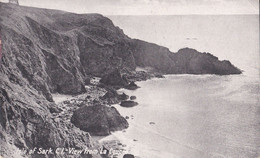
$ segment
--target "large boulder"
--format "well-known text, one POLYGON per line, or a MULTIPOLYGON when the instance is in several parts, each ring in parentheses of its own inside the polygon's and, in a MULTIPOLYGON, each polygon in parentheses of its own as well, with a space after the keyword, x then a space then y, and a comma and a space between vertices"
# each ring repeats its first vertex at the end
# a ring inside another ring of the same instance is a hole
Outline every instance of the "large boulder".
POLYGON ((106 75, 101 78, 100 82, 107 85, 116 86, 127 86, 128 84, 128 82, 125 76, 121 75, 120 70, 118 69, 116 69, 110 73, 106 75))
POLYGON ((135 156, 131 154, 126 154, 122 157, 125 158, 135 158, 135 156))
POLYGON ((133 101, 122 101, 120 104, 120 106, 125 107, 133 107, 137 105, 138 105, 138 103, 133 101))
POLYGON ((136 96, 132 96, 131 95, 130 100, 135 100, 136 98, 136 96))
POLYGON ((123 130, 124 129, 128 127, 128 123, 125 118, 121 116, 117 110, 113 107, 108 107, 104 105, 100 105, 89 106, 85 106, 80 108, 74 112, 71 121, 74 125, 84 131, 88 132, 92 135, 100 136, 104 136, 108 135, 113 131, 123 130))

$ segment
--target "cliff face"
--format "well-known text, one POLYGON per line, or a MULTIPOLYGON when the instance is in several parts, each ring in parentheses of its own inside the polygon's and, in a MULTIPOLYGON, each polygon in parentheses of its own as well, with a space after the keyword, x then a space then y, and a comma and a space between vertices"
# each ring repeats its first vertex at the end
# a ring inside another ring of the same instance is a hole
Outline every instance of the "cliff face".
POLYGON ((143 41, 137 40, 133 40, 130 45, 135 59, 136 65, 143 67, 149 66, 155 68, 159 72, 170 74, 215 74, 222 75, 235 74, 239 74, 242 72, 228 61, 222 61, 218 60, 218 58, 214 56, 209 53, 201 53, 194 49, 186 48, 180 49, 177 53, 173 53, 169 51, 169 49, 161 46, 143 41))
POLYGON ((160 72, 172 74, 177 73, 208 74, 237 74, 241 72, 227 61, 220 61, 215 57, 209 54, 203 54, 191 49, 183 49, 176 53, 170 52, 167 48, 152 44, 143 41, 131 39, 125 35, 121 29, 114 26, 112 22, 107 18, 97 14, 93 14, 81 15, 59 11, 25 7, 9 4, 0 3, 0 23, 2 46, 2 55, 0 71, 0 124, 1 153, 9 157, 13 154, 14 150, 6 150, 7 146, 22 148, 27 147, 31 148, 35 146, 47 147, 68 146, 80 146, 89 142, 87 132, 82 140, 82 135, 68 128, 63 124, 56 123, 53 119, 49 109, 57 107, 52 101, 52 97, 51 93, 76 94, 85 92, 85 81, 88 80, 89 75, 101 76, 122 68, 126 69, 130 71, 135 70, 136 66, 149 66, 160 72))
POLYGON ((85 148, 87 144, 91 143, 87 132, 78 132, 74 130, 66 123, 56 122, 49 110, 57 108, 56 104, 52 103, 52 97, 51 93, 75 94, 85 92, 84 81, 88 79, 88 74, 101 75, 105 71, 116 68, 114 67, 126 66, 131 69, 135 68, 134 60, 132 56, 126 48, 122 47, 124 38, 128 40, 119 28, 114 27, 110 20, 100 15, 79 15, 67 13, 59 11, 21 7, 15 5, 0 3, 0 22, 2 46, 2 50, 3 54, 0 71, 1 78, 0 83, 0 103, 1 107, 0 114, 1 156, 9 157, 14 156, 17 152, 11 148, 18 149, 40 147, 44 148, 69 147, 81 147, 85 148))
POLYGON ((25 78, 34 88, 43 93, 48 100, 51 100, 50 92, 57 92, 67 94, 75 94, 84 92, 84 82, 89 74, 97 76, 101 76, 115 70, 115 68, 126 68, 133 71, 138 66, 149 66, 154 68, 159 72, 171 74, 181 73, 202 74, 236 74, 241 72, 228 62, 222 62, 212 55, 199 53, 195 50, 189 49, 182 49, 176 53, 170 52, 168 48, 138 40, 133 40, 126 36, 121 29, 115 27, 109 19, 97 14, 79 15, 65 12, 50 10, 21 7, 15 5, 5 4, 1 3, 1 31, 4 57, 3 58, 3 73, 10 77, 16 78, 25 78), (20 76, 18 77, 14 71, 19 72, 20 76))

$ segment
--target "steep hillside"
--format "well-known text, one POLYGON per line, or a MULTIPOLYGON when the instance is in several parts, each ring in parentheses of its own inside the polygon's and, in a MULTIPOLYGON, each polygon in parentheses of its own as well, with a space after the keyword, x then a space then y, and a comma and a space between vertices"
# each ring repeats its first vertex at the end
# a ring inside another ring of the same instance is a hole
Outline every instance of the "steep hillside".
POLYGON ((87 78, 87 75, 101 76, 112 71, 116 68, 126 68, 130 70, 135 70, 136 66, 147 66, 154 67, 158 72, 173 74, 177 73, 206 74, 237 74, 242 72, 229 63, 224 61, 222 62, 212 55, 199 53, 195 50, 189 49, 183 49, 176 53, 169 52, 169 49, 153 44, 138 40, 133 40, 126 36, 121 29, 113 25, 112 21, 107 18, 97 14, 81 15, 59 11, 22 7, 1 3, 1 30, 4 56, 3 59, 3 71, 7 75, 11 75, 14 70, 18 71, 35 88, 43 93, 49 101, 51 98, 50 92, 57 92, 67 94, 75 94, 84 92, 84 82, 87 78))
POLYGON ((99 14, 74 14, 61 11, 24 7, 10 4, 0 3, 0 23, 2 46, 2 54, 0 70, 0 123, 1 155, 7 155, 10 157, 16 155, 16 149, 39 147, 54 147, 63 146, 80 147, 91 143, 88 132, 77 131, 68 124, 55 122, 55 119, 51 113, 58 106, 53 102, 52 93, 73 94, 77 94, 86 92, 85 85, 89 80, 89 76, 102 76, 115 70, 123 68, 133 72, 137 66, 145 67, 147 66, 152 67, 159 72, 171 74, 180 73, 205 74, 238 74, 242 72, 236 68, 228 61, 220 61, 215 57, 209 54, 200 53, 192 49, 183 49, 176 53, 172 53, 166 48, 153 44, 138 40, 132 39, 125 35, 121 29, 114 26, 111 20, 99 14))

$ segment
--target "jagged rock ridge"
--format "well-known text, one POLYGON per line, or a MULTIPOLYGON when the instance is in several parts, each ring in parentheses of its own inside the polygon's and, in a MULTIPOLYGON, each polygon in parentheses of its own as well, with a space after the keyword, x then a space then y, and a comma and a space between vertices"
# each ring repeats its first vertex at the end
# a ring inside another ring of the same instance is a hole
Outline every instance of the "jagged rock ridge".
POLYGON ((221 75, 236 74, 240 74, 241 70, 232 65, 229 61, 221 61, 216 57, 209 53, 201 53, 194 49, 189 48, 185 48, 181 49, 176 53, 172 53, 169 49, 158 45, 135 39, 131 43, 131 48, 134 53, 133 53, 135 60, 136 65, 142 67, 152 67, 159 72, 170 74, 216 74, 221 75))

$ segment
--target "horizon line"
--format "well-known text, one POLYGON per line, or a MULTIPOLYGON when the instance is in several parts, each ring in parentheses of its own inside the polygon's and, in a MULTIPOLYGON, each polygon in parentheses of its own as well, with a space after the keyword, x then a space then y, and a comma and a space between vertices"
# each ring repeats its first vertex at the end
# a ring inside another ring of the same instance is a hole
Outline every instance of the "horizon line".
POLYGON ((35 6, 30 6, 17 4, 13 4, 9 2, 3 2, 0 0, 0 3, 2 3, 14 5, 24 7, 43 9, 46 9, 60 11, 71 13, 78 14, 99 14, 105 16, 200 16, 211 16, 224 15, 228 16, 237 15, 258 15, 259 17, 260 13, 260 9, 258 13, 228 13, 230 14, 222 13, 217 14, 215 13, 200 13, 182 14, 180 13, 179 15, 178 13, 174 14, 106 14, 95 12, 83 12, 81 13, 72 11, 64 10, 56 8, 46 8, 35 6))

